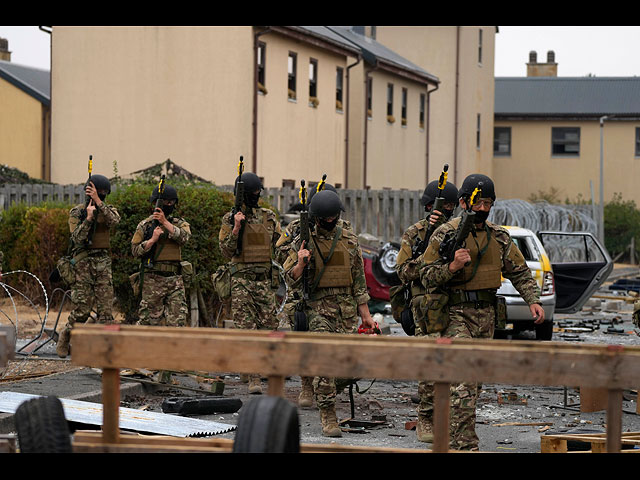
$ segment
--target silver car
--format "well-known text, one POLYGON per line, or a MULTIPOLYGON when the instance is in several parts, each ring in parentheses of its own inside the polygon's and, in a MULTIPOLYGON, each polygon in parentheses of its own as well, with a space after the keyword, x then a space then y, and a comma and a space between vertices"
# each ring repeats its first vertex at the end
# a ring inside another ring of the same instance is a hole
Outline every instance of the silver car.
POLYGON ((526 330, 535 330, 537 340, 551 340, 553 331, 553 317, 555 313, 573 313, 578 312, 605 280, 613 269, 613 263, 607 252, 591 233, 583 232, 540 232, 536 235, 530 230, 520 227, 506 227, 510 232, 513 242, 519 247, 541 290, 541 302, 545 312, 545 323, 535 326, 528 306, 509 281, 505 278, 497 294, 505 297, 507 305, 507 328, 503 331, 497 331, 495 335, 500 337, 526 330))

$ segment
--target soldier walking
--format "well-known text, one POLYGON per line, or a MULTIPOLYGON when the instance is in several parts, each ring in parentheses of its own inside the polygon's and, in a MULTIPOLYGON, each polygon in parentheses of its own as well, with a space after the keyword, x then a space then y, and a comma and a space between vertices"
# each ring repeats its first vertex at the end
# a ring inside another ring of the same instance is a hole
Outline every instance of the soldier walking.
MULTIPOLYGON (((308 277, 311 282, 309 293, 309 300, 304 306, 304 312, 308 321, 308 330, 312 332, 343 333, 355 333, 357 329, 357 314, 361 316, 363 325, 368 328, 373 328, 374 324, 367 305, 369 298, 366 285, 362 256, 356 235, 338 224, 340 213, 344 209, 338 195, 334 192, 326 190, 315 193, 309 208, 311 223, 315 224, 310 233, 311 240, 309 245, 304 244, 299 235, 293 240, 284 268, 292 288, 300 288, 305 267, 309 266, 308 277)), ((317 406, 320 412, 323 436, 340 437, 341 433, 337 420, 335 407, 337 391, 335 378, 315 377, 313 383, 317 406)))
MULTIPOLYGON (((459 216, 449 221, 434 232, 423 256, 423 263, 420 269, 420 279, 426 289, 425 304, 439 304, 443 294, 449 298, 445 309, 440 318, 427 317, 427 324, 434 322, 441 330, 441 337, 458 338, 493 338, 496 314, 496 293, 501 285, 501 276, 509 279, 528 305, 536 325, 544 321, 544 311, 540 303, 538 286, 520 251, 512 241, 509 233, 505 228, 489 222, 487 218, 496 198, 493 181, 485 175, 474 174, 466 177, 458 193, 459 205, 472 217, 473 228, 466 238, 464 245, 455 252, 453 258, 444 258, 442 252, 447 252, 446 246, 455 237, 456 231, 462 220, 459 216), (470 202, 473 193, 479 191, 479 201, 470 202), (438 324, 441 319, 446 318, 446 323, 438 324)), ((476 405, 482 384, 462 383, 451 387, 450 448, 461 450, 478 450, 478 438, 475 431, 476 405)), ((428 315, 433 315, 430 307, 428 315)))
MULTIPOLYGON (((277 330, 278 324, 275 291, 278 286, 279 278, 277 269, 271 264, 275 256, 275 244, 281 233, 280 225, 273 211, 259 206, 259 200, 263 186, 259 177, 252 172, 239 174, 235 188, 237 193, 239 179, 243 184, 244 193, 241 201, 242 207, 239 211, 226 213, 222 220, 222 224, 219 234, 219 245, 223 256, 230 260, 231 288, 231 313, 236 328, 242 329, 277 330)), ((249 376, 249 394, 262 394, 261 375, 254 373, 249 376)))
POLYGON ((113 323, 112 311, 114 296, 112 277, 112 262, 110 254, 110 229, 120 221, 120 217, 115 207, 104 202, 111 190, 110 181, 104 175, 93 175, 85 185, 85 192, 89 200, 87 204, 81 204, 72 208, 69 213, 70 243, 70 254, 73 258, 75 276, 75 280, 71 286, 71 301, 74 307, 69 316, 67 324, 59 334, 56 350, 59 357, 64 359, 70 352, 70 335, 75 323, 91 321, 90 314, 95 304, 97 315, 97 323, 113 323))
POLYGON ((148 325, 182 327, 186 326, 188 312, 183 275, 182 248, 191 237, 190 225, 182 218, 174 214, 174 210, 178 204, 178 191, 170 185, 163 186, 163 192, 159 194, 160 184, 153 189, 150 201, 155 207, 151 215, 139 223, 131 241, 132 256, 141 259, 140 276, 140 300, 137 325, 148 325))
MULTIPOLYGON (((440 191, 438 180, 429 183, 425 189, 421 200, 426 212, 426 217, 409 227, 404 233, 401 240, 401 247, 396 260, 396 271, 409 300, 409 305, 405 305, 401 321, 403 325, 405 332, 412 333, 416 336, 439 337, 439 333, 432 333, 428 332, 424 321, 426 313, 422 306, 422 300, 426 290, 420 281, 419 268, 422 261, 421 256, 426 249, 431 235, 436 228, 446 222, 452 215, 457 203, 458 190, 453 183, 446 183, 440 191), (439 195, 444 200, 442 211, 433 210, 434 202, 439 195)), ((434 387, 433 382, 418 381, 418 392, 420 400, 417 408, 418 416, 416 427, 417 439, 422 442, 433 442, 433 407, 434 387)))

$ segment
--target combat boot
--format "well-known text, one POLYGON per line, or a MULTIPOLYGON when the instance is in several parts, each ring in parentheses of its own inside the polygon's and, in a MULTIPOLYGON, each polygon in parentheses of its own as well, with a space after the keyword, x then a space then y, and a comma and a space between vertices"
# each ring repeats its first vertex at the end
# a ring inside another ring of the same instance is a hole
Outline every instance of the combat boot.
POLYGON ((321 420, 322 428, 322 432, 323 436, 330 437, 342 437, 342 433, 337 421, 335 406, 330 408, 320 409, 321 420))
POLYGON ((249 381, 248 390, 250 394, 261 394, 262 392, 261 381, 261 377, 259 376, 250 376, 249 381))
POLYGON ((59 333, 56 347, 56 351, 57 355, 61 358, 65 358, 69 355, 70 347, 70 335, 71 331, 69 328, 65 328, 59 333))
POLYGON ((424 415, 418 414, 418 419, 416 424, 416 428, 417 438, 420 442, 433 443, 434 439, 433 432, 433 427, 431 418, 424 415))
POLYGON ((298 402, 299 407, 304 408, 308 408, 312 406, 313 400, 313 384, 312 386, 313 379, 310 377, 302 377, 302 389, 299 395, 298 402))

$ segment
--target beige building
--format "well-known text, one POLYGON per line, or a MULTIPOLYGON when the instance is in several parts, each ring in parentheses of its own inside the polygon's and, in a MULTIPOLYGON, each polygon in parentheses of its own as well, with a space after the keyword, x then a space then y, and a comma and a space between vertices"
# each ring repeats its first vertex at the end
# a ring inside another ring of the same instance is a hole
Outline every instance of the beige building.
POLYGON ((0 164, 16 168, 34 178, 50 180, 50 115, 51 109, 49 72, 12 63, 7 39, 0 39, 0 164))
POLYGON ((606 203, 618 192, 624 200, 633 200, 640 205, 640 194, 637 185, 640 174, 640 77, 557 77, 558 66, 553 52, 549 52, 546 63, 537 66, 535 51, 529 58, 527 77, 496 78, 495 129, 493 168, 498 197, 527 199, 532 196, 555 193, 560 201, 591 200, 592 191, 595 203, 599 203, 601 158, 603 167, 603 198, 606 203))
POLYGON ((95 172, 111 173, 114 161, 122 175, 168 159, 217 184, 232 184, 239 155, 243 155, 247 171, 255 171, 271 187, 302 178, 317 181, 326 172, 331 183, 349 188, 396 188, 422 189, 429 179, 436 178, 445 162, 452 165, 451 181, 474 171, 486 171, 491 165, 493 82, 485 79, 487 72, 492 79, 495 27, 72 27, 52 27, 52 95, 54 99, 51 179, 61 183, 84 181, 87 155, 93 155, 95 172), (370 38, 374 28, 378 39, 370 38))

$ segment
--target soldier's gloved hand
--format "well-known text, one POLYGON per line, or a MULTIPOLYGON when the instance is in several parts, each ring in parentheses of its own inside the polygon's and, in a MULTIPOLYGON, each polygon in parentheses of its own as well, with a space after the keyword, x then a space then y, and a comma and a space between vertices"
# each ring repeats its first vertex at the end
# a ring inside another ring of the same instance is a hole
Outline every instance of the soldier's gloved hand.
POLYGON ((449 272, 454 273, 463 268, 467 263, 471 262, 470 250, 466 249, 458 249, 455 253, 453 261, 449 265, 449 272))
POLYGON ((545 315, 545 314, 544 310, 541 305, 536 303, 537 304, 534 304, 530 305, 530 310, 535 324, 540 324, 544 321, 545 315))
POLYGON ((237 235, 239 234, 242 223, 242 221, 246 218, 244 214, 240 211, 234 215, 234 223, 233 234, 237 235))
POLYGON ((91 221, 93 219, 94 213, 96 209, 93 199, 89 202, 89 204, 86 209, 87 211, 87 221, 91 221))

